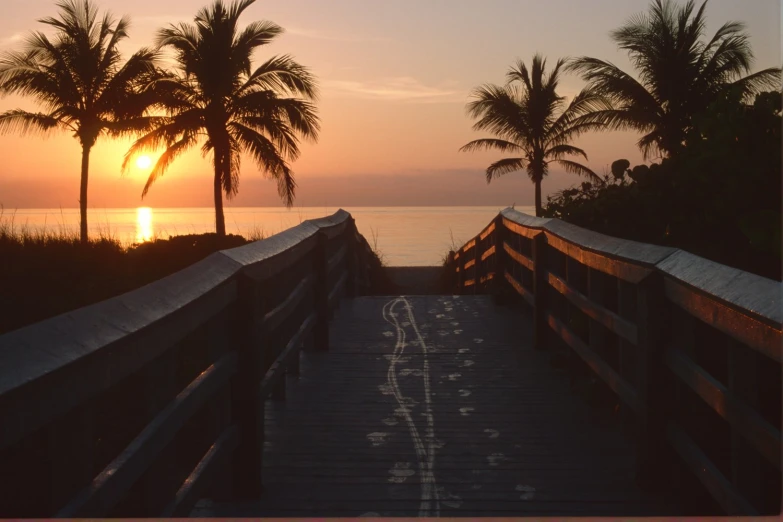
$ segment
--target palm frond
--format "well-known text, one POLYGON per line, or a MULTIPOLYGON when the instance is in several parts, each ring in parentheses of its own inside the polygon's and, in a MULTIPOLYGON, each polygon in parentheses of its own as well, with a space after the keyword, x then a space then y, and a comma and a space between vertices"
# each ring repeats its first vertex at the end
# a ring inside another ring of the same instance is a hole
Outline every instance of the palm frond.
POLYGON ((486 169, 486 177, 487 183, 508 173, 517 171, 525 168, 526 162, 524 158, 504 158, 493 163, 486 169))
POLYGON ((5 134, 11 132, 20 134, 23 136, 33 133, 37 133, 46 134, 63 124, 56 118, 49 114, 37 113, 33 113, 19 109, 15 109, 3 112, 0 116, 0 134, 5 134))
POLYGON ((599 181, 602 179, 589 168, 579 163, 570 160, 558 159, 554 161, 562 167, 565 171, 569 173, 587 177, 595 181, 599 181))
POLYGON ((524 151, 523 147, 518 144, 506 140, 487 138, 474 140, 459 149, 460 152, 470 152, 484 150, 497 150, 501 152, 515 152, 524 151))

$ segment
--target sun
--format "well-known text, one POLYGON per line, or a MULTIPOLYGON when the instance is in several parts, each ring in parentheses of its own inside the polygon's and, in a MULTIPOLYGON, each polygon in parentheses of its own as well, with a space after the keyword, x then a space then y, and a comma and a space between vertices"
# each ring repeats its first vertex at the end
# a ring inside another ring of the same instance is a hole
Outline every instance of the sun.
POLYGON ((139 157, 136 161, 136 166, 141 169, 146 169, 150 167, 152 163, 152 161, 150 157, 145 155, 139 157))

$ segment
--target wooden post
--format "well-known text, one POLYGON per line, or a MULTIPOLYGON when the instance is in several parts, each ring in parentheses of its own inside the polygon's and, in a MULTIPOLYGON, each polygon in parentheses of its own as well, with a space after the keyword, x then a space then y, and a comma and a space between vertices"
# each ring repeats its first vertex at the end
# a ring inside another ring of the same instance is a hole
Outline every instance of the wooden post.
POLYGON ((355 239, 355 232, 356 228, 354 220, 352 216, 348 221, 345 229, 343 233, 346 251, 345 261, 348 274, 346 285, 346 295, 350 298, 356 297, 357 293, 357 280, 358 274, 356 269, 357 263, 356 257, 357 251, 355 239))
MULTIPOLYGON (((53 515, 66 505, 69 500, 83 488, 89 485, 97 471, 94 470, 96 425, 95 420, 95 406, 98 399, 92 399, 76 408, 68 414, 56 420, 46 428, 49 460, 51 470, 48 499, 49 503, 48 512, 53 515)), ((42 514, 48 506, 42 506, 42 514)), ((7 476, 7 480, 13 480, 12 476, 7 476)))
MULTIPOLYGON (((730 337, 728 342, 728 387, 731 393, 741 401, 758 412, 759 400, 758 369, 759 359, 755 352, 730 337)), ((731 432, 731 480, 733 484, 739 491, 746 492, 749 501, 758 499, 762 501, 764 484, 759 469, 762 460, 736 428, 732 425, 731 432)))
MULTIPOLYGON (((607 330, 605 326, 592 318, 589 322, 589 345, 592 350, 603 359, 606 359, 607 347, 607 330)), ((596 269, 592 268, 588 268, 588 279, 587 283, 588 291, 588 296, 591 301, 604 307, 604 291, 603 278, 606 277, 603 273, 596 269)))
POLYGON ((328 299, 329 290, 328 285, 328 263, 327 248, 328 238, 324 232, 319 231, 317 235, 318 242, 313 254, 315 279, 314 288, 314 295, 315 301, 314 305, 317 315, 316 322, 313 329, 314 345, 315 349, 325 351, 329 349, 329 323, 330 313, 328 299))
MULTIPOLYGON (((617 336, 618 364, 618 375, 635 387, 638 376, 640 361, 638 355, 638 348, 621 336, 617 336), (635 359, 636 365, 633 364, 635 359)), ((618 315, 623 318, 628 320, 633 323, 637 323, 637 306, 636 285, 622 280, 618 278, 617 282, 618 300, 618 315)), ((625 416, 627 407, 622 401, 619 401, 619 408, 621 416, 625 416)), ((661 391, 659 388, 656 393, 661 391)))
POLYGON ((665 301, 662 275, 654 272, 637 284, 637 347, 638 352, 637 379, 637 396, 643 410, 637 415, 638 438, 636 470, 638 484, 647 487, 661 487, 666 484, 666 436, 665 432, 670 398, 668 389, 664 381, 664 329, 670 329, 670 325, 665 322, 665 301))
POLYGON ((493 284, 496 293, 501 293, 501 289, 505 287, 505 271, 507 263, 506 258, 506 253, 504 248, 504 244, 506 236, 506 231, 503 225, 503 219, 502 215, 497 215, 495 222, 495 233, 494 237, 495 255, 495 264, 493 284))
POLYGON ((540 350, 545 349, 546 337, 546 333, 549 328, 547 321, 547 307, 546 297, 548 283, 546 279, 547 266, 546 261, 546 254, 547 242, 545 233, 543 231, 532 238, 532 253, 534 269, 533 278, 533 289, 535 305, 534 309, 533 342, 535 348, 540 350))
POLYGON ((462 250, 461 248, 455 253, 454 257, 456 264, 456 268, 457 272, 456 274, 457 286, 456 293, 461 295, 463 293, 464 283, 464 257, 462 254, 462 250))
POLYGON ((235 497, 245 499, 257 499, 263 491, 261 474, 262 468, 264 432, 264 404, 260 392, 260 384, 262 377, 262 346, 260 334, 261 308, 259 284, 241 272, 238 276, 239 309, 238 313, 240 336, 238 346, 238 370, 231 387, 231 410, 234 424, 238 427, 240 434, 239 444, 233 455, 233 484, 235 497))

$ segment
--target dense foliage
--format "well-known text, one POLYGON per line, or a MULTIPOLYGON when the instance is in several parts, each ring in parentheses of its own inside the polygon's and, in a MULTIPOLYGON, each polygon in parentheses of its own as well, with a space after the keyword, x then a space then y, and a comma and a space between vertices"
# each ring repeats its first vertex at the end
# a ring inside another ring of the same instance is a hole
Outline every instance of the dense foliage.
POLYGON ((626 159, 613 163, 612 172, 599 182, 587 183, 563 191, 550 198, 544 212, 544 216, 560 218, 577 225, 618 237, 679 247, 725 264, 777 279, 781 274, 781 93, 767 92, 757 95, 753 103, 742 103, 741 93, 733 92, 719 98, 702 114, 694 118, 694 124, 688 135, 687 145, 677 156, 649 165, 639 165, 631 169, 626 159))

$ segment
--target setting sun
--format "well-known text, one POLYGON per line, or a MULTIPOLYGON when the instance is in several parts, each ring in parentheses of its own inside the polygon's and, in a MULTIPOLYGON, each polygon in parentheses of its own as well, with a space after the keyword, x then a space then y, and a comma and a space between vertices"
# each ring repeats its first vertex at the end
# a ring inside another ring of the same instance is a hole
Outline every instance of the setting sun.
POLYGON ((145 155, 144 156, 140 156, 136 161, 136 166, 141 169, 146 169, 150 167, 152 163, 152 161, 150 157, 145 155))

